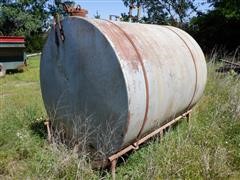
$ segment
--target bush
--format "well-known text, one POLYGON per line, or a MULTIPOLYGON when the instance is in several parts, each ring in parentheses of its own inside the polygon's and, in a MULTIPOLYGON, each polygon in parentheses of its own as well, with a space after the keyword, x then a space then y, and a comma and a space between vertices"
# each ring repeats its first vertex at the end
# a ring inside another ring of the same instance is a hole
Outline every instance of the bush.
POLYGON ((42 35, 34 35, 30 37, 27 37, 26 40, 26 51, 29 53, 41 52, 45 43, 46 39, 47 38, 42 35))

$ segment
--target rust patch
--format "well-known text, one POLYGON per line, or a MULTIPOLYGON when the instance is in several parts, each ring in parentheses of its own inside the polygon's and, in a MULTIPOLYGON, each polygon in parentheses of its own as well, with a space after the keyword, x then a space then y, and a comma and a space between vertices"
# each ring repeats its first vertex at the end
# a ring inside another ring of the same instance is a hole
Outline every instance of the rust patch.
POLYGON ((86 9, 82 9, 80 5, 79 5, 76 7, 70 6, 66 4, 64 4, 64 11, 70 15, 70 16, 74 16, 87 17, 85 16, 89 13, 88 12, 86 9))
POLYGON ((122 29, 110 21, 104 20, 108 22, 106 23, 104 23, 100 21, 94 21, 95 25, 96 23, 97 25, 103 33, 103 34, 107 35, 106 38, 108 39, 115 50, 117 55, 119 55, 119 57, 125 61, 127 61, 129 66, 134 70, 138 71, 140 67, 139 62, 139 58, 137 53, 131 50, 134 48, 132 43, 127 39, 127 42, 126 39, 126 35, 124 34, 122 29))
MULTIPOLYGON (((137 47, 130 36, 119 26, 113 22, 112 21, 104 20, 110 23, 120 31, 128 40, 130 42, 136 53, 138 62, 140 63, 143 73, 145 81, 146 93, 146 105, 144 118, 143 123, 139 132, 137 136, 137 139, 139 139, 139 137, 140 137, 145 126, 147 121, 147 118, 149 110, 149 84, 147 74, 143 61, 143 59, 140 53, 139 52, 137 47)), ((130 122, 130 119, 129 120, 130 122)))

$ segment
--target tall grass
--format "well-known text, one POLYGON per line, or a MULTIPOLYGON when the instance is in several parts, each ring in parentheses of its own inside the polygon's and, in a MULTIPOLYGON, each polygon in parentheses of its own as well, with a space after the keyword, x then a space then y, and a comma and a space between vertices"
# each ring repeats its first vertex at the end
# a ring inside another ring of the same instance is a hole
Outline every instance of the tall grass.
POLYGON ((39 58, 31 58, 29 61, 29 65, 24 73, 9 74, 4 78, 0 80, 0 151, 0 179, 24 179, 28 178, 33 179, 57 179, 55 178, 80 179, 90 177, 91 179, 97 177, 92 170, 84 153, 80 155, 69 149, 65 145, 58 143, 59 144, 54 143, 49 145, 46 139, 46 128, 44 125, 44 119, 38 117, 46 117, 46 113, 43 104, 40 92, 39 77, 39 58))
POLYGON ((157 140, 134 154, 130 157, 126 166, 121 166, 118 170, 118 175, 120 179, 173 179, 177 178, 196 179, 218 179, 232 177, 240 178, 240 111, 240 86, 239 75, 233 72, 225 74, 216 73, 215 69, 220 66, 213 61, 208 64, 208 82, 204 96, 201 101, 194 110, 190 125, 185 122, 181 123, 175 130, 168 132, 161 143, 157 140))
MULTIPOLYGON (((174 179, 178 178, 185 179, 220 179, 231 178, 236 179, 240 178, 240 86, 239 75, 233 72, 223 74, 214 72, 221 65, 213 61, 208 63, 208 83, 204 96, 194 110, 191 120, 189 125, 185 120, 174 129, 169 131, 161 142, 157 139, 149 142, 136 152, 130 154, 119 166, 117 170, 117 179, 174 179)), ((30 59, 30 65, 24 73, 11 74, 0 80, 0 179, 106 179, 110 179, 111 175, 106 171, 105 172, 92 170, 88 160, 88 154, 76 152, 59 143, 48 144, 46 136, 46 129, 43 120, 38 117, 46 117, 46 113, 44 109, 41 97, 39 83, 39 63, 38 59, 30 59)))

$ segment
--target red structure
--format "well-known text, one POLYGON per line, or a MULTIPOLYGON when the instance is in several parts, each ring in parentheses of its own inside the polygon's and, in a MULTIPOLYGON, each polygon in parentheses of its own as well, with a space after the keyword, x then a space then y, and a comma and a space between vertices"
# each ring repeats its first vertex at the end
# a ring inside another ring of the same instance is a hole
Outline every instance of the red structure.
POLYGON ((22 36, 0 36, 0 43, 25 43, 25 38, 22 36))

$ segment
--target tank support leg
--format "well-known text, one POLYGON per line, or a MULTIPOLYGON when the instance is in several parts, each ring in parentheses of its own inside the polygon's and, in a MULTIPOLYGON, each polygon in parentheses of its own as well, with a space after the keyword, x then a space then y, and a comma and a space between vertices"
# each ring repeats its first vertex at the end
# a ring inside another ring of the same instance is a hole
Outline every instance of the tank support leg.
POLYGON ((191 114, 191 112, 189 112, 186 116, 188 124, 190 122, 191 114))
POLYGON ((116 169, 117 159, 115 159, 111 161, 111 167, 112 179, 115 180, 116 178, 116 169))
POLYGON ((160 130, 160 142, 162 142, 164 133, 164 130, 160 130))
POLYGON ((191 112, 190 112, 186 115, 188 126, 188 128, 191 129, 191 112))
POLYGON ((48 138, 48 142, 51 143, 52 141, 52 137, 50 127, 50 121, 48 120, 47 119, 45 123, 44 123, 47 128, 48 138))

